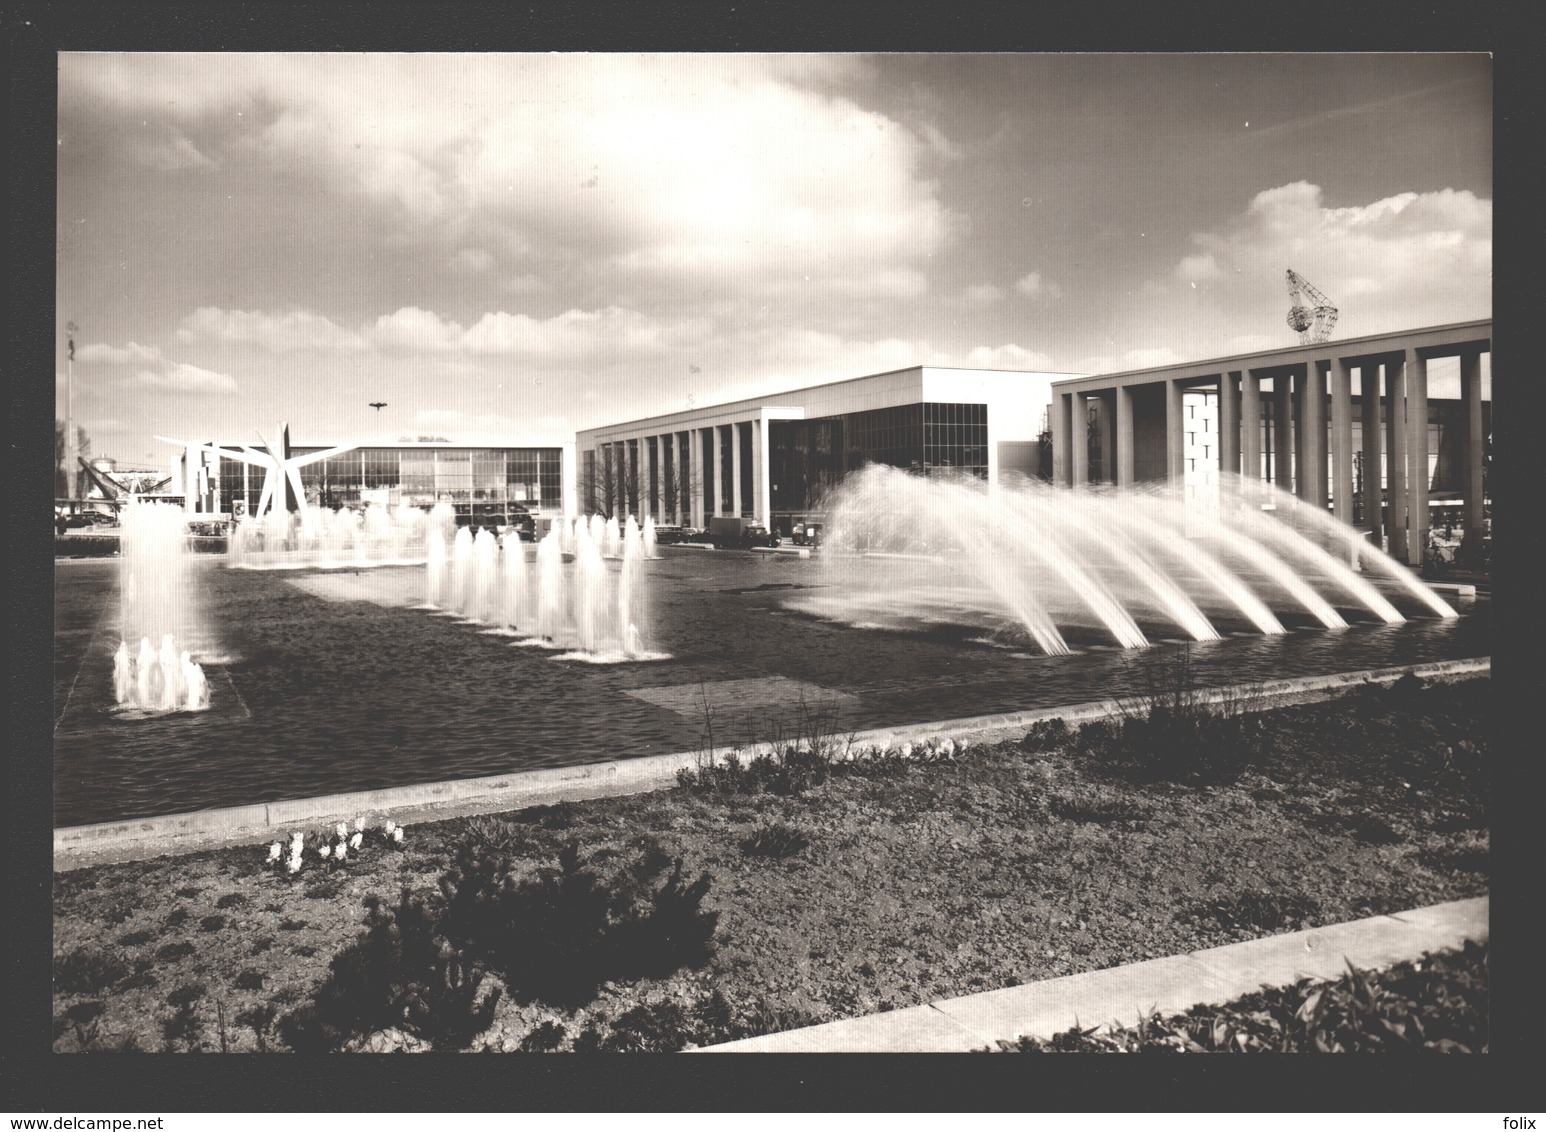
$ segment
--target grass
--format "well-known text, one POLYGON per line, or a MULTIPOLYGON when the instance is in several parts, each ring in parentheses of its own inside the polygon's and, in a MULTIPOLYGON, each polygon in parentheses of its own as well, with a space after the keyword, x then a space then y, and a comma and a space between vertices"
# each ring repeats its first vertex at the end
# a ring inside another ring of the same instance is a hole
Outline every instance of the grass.
POLYGON ((698 775, 678 789, 419 825, 402 848, 370 847, 329 872, 315 862, 293 881, 262 865, 266 846, 82 870, 56 877, 55 1050, 465 1048, 511 1051, 659 1050, 724 1041, 1329 923, 1475 895, 1486 890, 1488 682, 1359 690, 1342 701, 1258 713, 1265 741, 1234 781, 1158 777, 1127 760, 1098 757, 1099 730, 1045 727, 1022 743, 858 751, 834 736, 822 780, 792 791, 777 759, 734 782, 698 775), (109 907, 133 907, 122 928, 105 928, 109 907))

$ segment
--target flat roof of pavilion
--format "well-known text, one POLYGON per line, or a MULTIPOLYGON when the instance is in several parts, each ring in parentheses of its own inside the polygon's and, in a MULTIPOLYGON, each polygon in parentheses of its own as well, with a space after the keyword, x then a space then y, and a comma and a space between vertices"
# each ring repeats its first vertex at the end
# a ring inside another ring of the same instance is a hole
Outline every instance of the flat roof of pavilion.
POLYGON ((1273 349, 1106 374, 1076 377, 1054 382, 1053 390, 1062 393, 1087 392, 1168 380, 1215 377, 1221 373, 1248 370, 1261 371, 1286 368, 1339 358, 1354 364, 1367 360, 1371 362, 1411 348, 1425 355, 1442 356, 1458 353, 1460 347, 1479 346, 1482 351, 1491 351, 1492 318, 1476 320, 1273 349))

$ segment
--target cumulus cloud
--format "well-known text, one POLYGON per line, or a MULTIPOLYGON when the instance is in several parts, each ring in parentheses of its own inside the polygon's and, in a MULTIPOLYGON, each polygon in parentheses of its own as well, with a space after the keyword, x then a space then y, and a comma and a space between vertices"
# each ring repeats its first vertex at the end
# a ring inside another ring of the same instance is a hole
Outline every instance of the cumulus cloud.
POLYGON ((131 387, 196 395, 235 393, 238 385, 231 376, 169 359, 158 346, 146 346, 132 341, 123 346, 95 343, 80 348, 76 354, 79 361, 114 366, 134 366, 141 367, 127 380, 131 387))
POLYGON ((140 370, 135 376, 135 384, 145 389, 193 396, 234 394, 237 390, 237 383, 233 377, 185 363, 168 363, 157 368, 140 370))
POLYGON ((1018 279, 1014 285, 1016 291, 1020 294, 1033 299, 1053 299, 1061 297, 1063 292, 1059 286, 1044 279, 1040 272, 1032 271, 1018 279))
POLYGON ((1163 366, 1177 363, 1183 360, 1170 346, 1153 348, 1144 348, 1129 350, 1120 358, 1123 369, 1138 369, 1163 366))
POLYGON ((339 326, 323 315, 301 310, 291 310, 273 314, 262 311, 227 310, 205 305, 183 319, 175 335, 181 341, 191 343, 216 343, 250 345, 276 353, 304 350, 360 351, 368 347, 364 338, 339 326))
POLYGON ((124 346, 117 347, 102 343, 94 343, 81 347, 77 352, 77 358, 80 362, 119 365, 154 363, 163 359, 159 347, 147 346, 131 341, 124 346))
POLYGON ((968 308, 980 308, 994 305, 1003 299, 1004 293, 1000 288, 991 284, 981 284, 968 287, 962 295, 962 301, 968 308))
POLYGON ((1260 309, 1281 307, 1286 314, 1288 301, 1283 271, 1291 267, 1327 295, 1342 311, 1339 330, 1354 335, 1489 316, 1491 309, 1492 202, 1467 191, 1403 192, 1365 204, 1329 207, 1319 186, 1300 180, 1256 193, 1245 209, 1219 231, 1194 233, 1192 239, 1198 250, 1178 262, 1171 277, 1220 291, 1221 309, 1239 318, 1253 294, 1260 309))
POLYGON ((460 269, 481 269, 482 257, 465 249, 506 238, 550 256, 571 248, 650 272, 755 272, 767 280, 808 275, 862 284, 878 270, 883 295, 918 286, 906 274, 952 238, 961 221, 944 206, 931 169, 954 155, 948 140, 928 123, 911 125, 855 103, 835 87, 859 65, 763 56, 580 54, 551 55, 233 54, 66 54, 60 60, 61 107, 108 108, 135 146, 192 162, 258 161, 384 211, 385 218, 439 241, 460 269))
POLYGON ((463 248, 450 258, 450 267, 459 272, 469 274, 482 274, 489 271, 493 263, 493 255, 483 248, 463 248))
POLYGON ((1050 356, 1042 352, 1026 350, 1013 342, 999 347, 976 346, 967 354, 968 366, 979 368, 1026 370, 1033 371, 1052 371, 1054 367, 1050 356))

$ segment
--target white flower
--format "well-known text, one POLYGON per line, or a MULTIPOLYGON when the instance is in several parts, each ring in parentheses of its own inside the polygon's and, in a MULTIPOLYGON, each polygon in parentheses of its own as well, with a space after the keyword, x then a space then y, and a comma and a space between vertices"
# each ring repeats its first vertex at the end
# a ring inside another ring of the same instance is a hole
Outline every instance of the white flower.
POLYGON ((904 742, 900 749, 900 756, 905 759, 911 758, 913 754, 913 745, 909 742, 904 742))
POLYGON ((393 831, 393 841, 401 845, 404 839, 404 831, 405 827, 401 826, 397 826, 393 831))
POLYGON ((282 851, 282 845, 277 841, 269 846, 269 851, 268 862, 274 862, 280 859, 282 851))
POLYGON ((349 840, 349 847, 354 850, 360 850, 363 839, 363 832, 355 832, 349 840))
POLYGON ((364 822, 362 817, 357 817, 354 822, 354 830, 358 833, 362 832, 364 828, 364 822))
POLYGON ((948 756, 954 753, 955 749, 955 744, 953 740, 947 737, 939 745, 939 752, 943 755, 948 756))
POLYGON ((289 873, 293 874, 299 872, 301 868, 301 862, 299 857, 292 857, 287 862, 289 873))
POLYGON ((384 826, 384 832, 389 837, 393 835, 395 824, 392 819, 386 819, 384 826))
POLYGON ((347 846, 343 843, 339 843, 335 848, 334 854, 337 860, 342 861, 346 859, 347 855, 347 846))
POLYGON ((303 833, 298 830, 292 833, 292 844, 300 844, 303 840, 303 833))
POLYGON ((328 858, 332 848, 327 844, 323 844, 318 850, 319 856, 324 859, 328 858))
POLYGON ((340 822, 335 826, 337 835, 341 840, 349 836, 347 822, 340 822))

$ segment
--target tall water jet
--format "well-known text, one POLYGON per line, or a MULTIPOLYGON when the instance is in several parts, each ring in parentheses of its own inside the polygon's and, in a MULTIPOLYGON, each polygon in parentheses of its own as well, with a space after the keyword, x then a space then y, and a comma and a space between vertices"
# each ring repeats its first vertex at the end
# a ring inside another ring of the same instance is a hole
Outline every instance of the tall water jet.
POLYGON ((425 604, 432 607, 440 607, 445 603, 446 593, 447 550, 444 537, 440 530, 431 528, 426 535, 426 583, 425 604))
POLYGON ((1372 579, 1380 577, 1442 617, 1455 614, 1406 569, 1366 545, 1333 518, 1301 505, 1302 525, 1286 496, 1278 513, 1263 514, 1258 497, 1272 490, 1226 480, 1217 508, 1200 509, 1173 486, 1062 489, 1031 481, 989 489, 981 481, 916 476, 875 465, 845 480, 828 511, 827 592, 794 599, 789 604, 852 623, 902 626, 946 622, 1004 626, 1005 619, 1050 655, 1068 651, 1067 634, 1105 636, 1121 647, 1141 647, 1154 630, 1174 626, 1195 640, 1211 640, 1242 620, 1261 633, 1283 633, 1280 613, 1306 615, 1326 628, 1346 627, 1348 616, 1394 623, 1406 619, 1372 579), (1366 562, 1363 574, 1351 570, 1344 559, 1355 553, 1366 562))
POLYGON ((457 530, 452 545, 449 593, 447 600, 448 607, 458 612, 464 612, 469 588, 473 537, 469 528, 464 527, 457 530))
MULTIPOLYGON (((137 502, 126 508, 120 524, 120 643, 114 654, 114 699, 119 705, 149 712, 181 710, 189 705, 189 671, 182 658, 205 645, 207 634, 187 542, 186 518, 180 508, 137 502), (129 642, 138 637, 140 642, 137 656, 131 652, 129 642), (161 641, 159 651, 152 641, 161 641)), ((202 685, 200 707, 207 706, 207 685, 202 685)))
POLYGON ((657 549, 655 525, 653 516, 647 516, 644 521, 642 532, 643 553, 646 560, 653 560, 660 557, 657 549))
POLYGON ((607 517, 604 527, 602 546, 603 556, 609 558, 617 558, 621 556, 622 550, 622 542, 618 520, 614 517, 607 517))
POLYGON ((493 605, 496 576, 498 544, 495 534, 487 528, 482 528, 472 541, 472 575, 463 612, 474 620, 489 621, 493 619, 493 605))
POLYGON ((634 658, 644 651, 643 636, 640 626, 646 622, 647 612, 645 605, 646 592, 643 581, 644 544, 640 528, 630 515, 623 537, 622 558, 617 594, 617 613, 618 637, 624 654, 634 658))
POLYGON ((563 628, 565 603, 563 561, 563 524, 552 529, 540 542, 537 549, 538 594, 537 601, 537 633, 548 641, 557 641, 563 628))
POLYGON ((503 580, 501 591, 499 622, 505 628, 523 627, 531 615, 531 601, 524 546, 516 531, 510 530, 503 538, 503 580))

